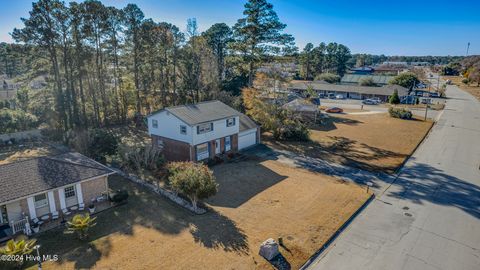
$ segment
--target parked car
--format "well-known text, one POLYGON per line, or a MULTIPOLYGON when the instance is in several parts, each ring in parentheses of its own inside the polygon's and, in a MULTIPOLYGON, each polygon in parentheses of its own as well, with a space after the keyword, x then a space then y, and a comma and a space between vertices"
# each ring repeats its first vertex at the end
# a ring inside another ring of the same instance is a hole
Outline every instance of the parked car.
POLYGON ((371 99, 366 99, 362 101, 363 104, 368 105, 376 105, 379 103, 371 99))
POLYGON ((344 110, 338 107, 329 107, 331 108, 327 108, 325 111, 325 112, 330 113, 342 113, 343 111, 344 110))
POLYGON ((440 97, 439 93, 435 92, 436 93, 432 93, 431 92, 430 97, 435 98, 436 98, 440 97))
POLYGON ((372 100, 378 104, 382 102, 380 99, 381 98, 375 97, 371 98, 371 100, 372 100))
POLYGON ((447 81, 446 79, 446 84, 448 85, 452 84, 452 82, 449 78, 447 81))
POLYGON ((338 99, 345 99, 346 97, 341 94, 339 94, 335 96, 337 100, 338 99))
POLYGON ((327 97, 330 99, 335 99, 335 94, 333 93, 329 93, 327 97))

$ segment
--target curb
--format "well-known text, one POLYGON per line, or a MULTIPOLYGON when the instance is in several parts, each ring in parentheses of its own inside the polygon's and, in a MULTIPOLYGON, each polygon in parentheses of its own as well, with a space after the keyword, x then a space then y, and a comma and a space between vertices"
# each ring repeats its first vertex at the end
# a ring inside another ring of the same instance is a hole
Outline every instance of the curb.
POLYGON ((375 198, 375 194, 372 193, 368 199, 363 203, 361 207, 356 210, 349 218, 348 220, 344 222, 336 232, 330 236, 330 237, 319 250, 317 250, 300 268, 300 270, 305 270, 310 266, 311 266, 314 261, 322 255, 322 254, 350 224, 373 200, 375 198))

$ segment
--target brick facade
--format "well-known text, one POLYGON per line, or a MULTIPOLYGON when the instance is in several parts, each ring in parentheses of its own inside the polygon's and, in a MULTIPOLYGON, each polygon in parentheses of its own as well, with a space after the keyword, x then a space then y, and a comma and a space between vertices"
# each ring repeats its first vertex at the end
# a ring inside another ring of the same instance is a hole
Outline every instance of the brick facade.
POLYGON ((188 161, 193 159, 195 151, 188 143, 183 142, 163 137, 154 135, 152 135, 152 143, 154 146, 158 146, 163 143, 163 148, 162 152, 165 158, 170 161, 188 161))
POLYGON ((83 198, 85 204, 87 205, 94 199, 103 194, 107 192, 108 183, 107 180, 108 176, 104 176, 93 180, 86 181, 81 183, 83 198))

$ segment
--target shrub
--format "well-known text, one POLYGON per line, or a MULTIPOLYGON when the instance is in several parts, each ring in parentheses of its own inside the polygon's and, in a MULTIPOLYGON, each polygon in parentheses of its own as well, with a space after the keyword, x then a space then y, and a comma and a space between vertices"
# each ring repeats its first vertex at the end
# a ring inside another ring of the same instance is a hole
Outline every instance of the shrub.
POLYGON ((389 103, 392 104, 398 104, 400 103, 400 99, 398 93, 398 92, 395 88, 393 95, 389 97, 389 103))
POLYGON ((0 109, 0 133, 11 133, 30 129, 34 128, 38 126, 38 121, 37 117, 29 113, 19 110, 13 110, 5 108, 0 109))
POLYGON ((117 191, 110 193, 109 200, 115 203, 119 203, 123 202, 127 200, 129 196, 128 191, 124 190, 117 190, 117 191))
POLYGON ((96 217, 92 218, 87 214, 84 215, 78 214, 72 218, 72 220, 67 222, 67 229, 66 233, 77 233, 78 237, 82 240, 88 237, 88 230, 92 227, 96 225, 96 217))
POLYGON ((359 80, 359 85, 364 86, 376 86, 376 84, 372 78, 370 77, 366 78, 363 78, 359 80))
MULTIPOLYGON (((31 254, 33 252, 36 242, 36 240, 22 240, 16 241, 12 239, 7 242, 4 248, 0 249, 0 255, 15 256, 23 256, 31 254)), ((17 260, 11 262, 17 266, 15 267, 21 267, 19 266, 23 265, 24 260, 17 260)), ((0 259, 0 267, 2 262, 0 259)), ((7 262, 7 260, 4 261, 7 262)))
POLYGON ((470 83, 470 79, 468 78, 464 78, 463 80, 462 78, 462 83, 465 84, 469 84, 470 83))
POLYGON ((327 82, 330 83, 336 83, 340 82, 340 76, 335 74, 329 73, 324 73, 317 75, 315 78, 315 80, 320 81, 322 80, 327 82))
POLYGON ((120 145, 118 152, 122 165, 123 166, 132 170, 147 169, 145 170, 156 171, 163 167, 165 161, 161 153, 161 149, 152 145, 136 146, 131 147, 126 145, 120 145))
POLYGON ((195 211, 197 210, 197 204, 198 200, 205 199, 216 194, 218 186, 212 171, 204 164, 191 162, 173 162, 168 165, 169 177, 169 184, 174 190, 183 194, 189 198, 195 211))
POLYGON ((396 108, 390 107, 389 109, 389 113, 391 117, 403 119, 412 119, 413 115, 412 115, 411 111, 408 110, 403 108, 396 108))
POLYGON ((93 129, 89 130, 71 130, 66 133, 64 137, 65 143, 77 151, 90 157, 98 161, 104 161, 107 155, 113 155, 117 153, 118 144, 118 140, 111 132, 101 129, 93 129))

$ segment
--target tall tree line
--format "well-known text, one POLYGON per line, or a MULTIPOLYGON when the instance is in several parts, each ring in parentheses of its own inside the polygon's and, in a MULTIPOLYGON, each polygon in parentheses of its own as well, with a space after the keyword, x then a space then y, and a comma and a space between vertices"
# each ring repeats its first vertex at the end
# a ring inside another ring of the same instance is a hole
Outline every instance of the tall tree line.
POLYGON ((47 98, 41 101, 31 101, 41 104, 42 112, 47 108, 46 102, 52 102, 49 117, 57 129, 64 129, 98 127, 125 123, 136 116, 142 116, 160 108, 180 104, 192 103, 239 94, 239 89, 251 83, 257 69, 262 63, 295 50, 293 36, 283 33, 286 25, 281 23, 271 4, 264 0, 247 0, 243 16, 232 28, 224 23, 217 23, 204 32, 200 34, 195 18, 189 19, 186 25, 186 31, 181 31, 178 26, 165 22, 159 22, 146 18, 141 9, 133 3, 121 8, 106 6, 98 0, 65 3, 59 0, 39 0, 33 3, 28 17, 22 19, 24 26, 13 30, 12 36, 18 44, 0 44, 0 59, 3 73, 14 76, 25 72, 25 63, 20 63, 11 51, 13 45, 23 49, 22 59, 28 62, 28 70, 37 69, 47 73, 48 89, 42 92, 47 98))
POLYGON ((323 42, 316 47, 311 43, 307 43, 302 52, 300 53, 299 58, 301 65, 301 77, 308 80, 312 80, 316 76, 322 73, 334 73, 343 76, 347 69, 349 61, 351 57, 350 49, 347 46, 333 42, 327 44, 323 42))

